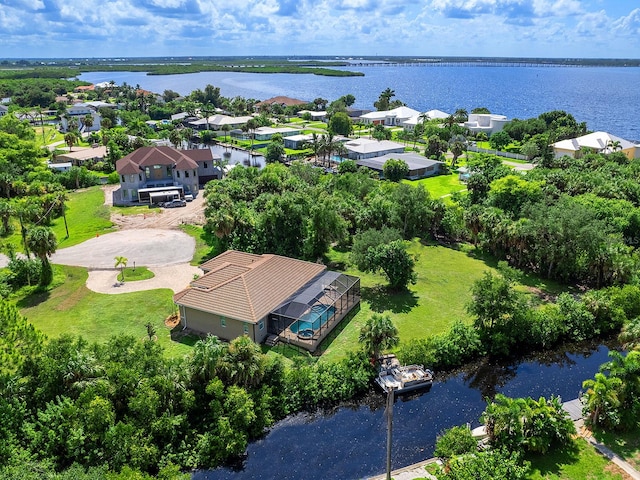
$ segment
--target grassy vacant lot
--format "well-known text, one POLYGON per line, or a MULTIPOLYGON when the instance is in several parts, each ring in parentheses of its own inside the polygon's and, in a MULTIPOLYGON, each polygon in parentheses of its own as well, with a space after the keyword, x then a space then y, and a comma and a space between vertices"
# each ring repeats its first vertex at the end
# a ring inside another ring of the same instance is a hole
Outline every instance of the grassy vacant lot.
POLYGON ((621 480, 627 478, 619 468, 601 455, 583 439, 577 439, 575 448, 557 451, 551 451, 544 455, 534 456, 528 458, 532 465, 531 472, 529 476, 530 480, 576 480, 580 479, 621 480))
POLYGON ((345 273, 360 276, 362 299, 360 312, 349 322, 342 326, 343 330, 332 340, 323 344, 323 359, 330 360, 343 357, 347 351, 357 348, 358 344, 357 338, 360 328, 372 312, 389 312, 399 330, 401 342, 445 332, 456 319, 470 320, 464 308, 471 298, 470 289, 474 281, 480 278, 485 270, 493 269, 486 262, 462 251, 444 247, 439 245, 424 245, 414 240, 409 251, 419 257, 415 268, 418 278, 416 285, 411 285, 407 292, 390 294, 386 289, 386 280, 383 276, 363 273, 348 264, 348 253, 332 251, 329 256, 334 268, 344 267, 345 273))
POLYGON ((466 190, 466 187, 458 178, 457 172, 453 174, 441 175, 433 177, 416 180, 404 180, 404 182, 414 185, 414 186, 420 184, 429 192, 432 198, 439 198, 453 194, 453 193, 466 190))
POLYGON ((174 310, 171 290, 167 289, 113 295, 94 293, 85 286, 88 275, 86 269, 78 267, 55 266, 57 278, 63 277, 57 286, 46 292, 31 295, 16 302, 22 314, 37 328, 50 337, 57 337, 63 334, 80 335, 90 342, 104 342, 113 335, 126 334, 142 339, 146 337, 146 325, 149 321, 154 325, 159 342, 165 349, 168 356, 174 357, 183 355, 190 351, 189 346, 171 340, 170 330, 165 326, 164 321, 174 310))
MULTIPOLYGON (((66 203, 66 222, 70 236, 67 238, 64 218, 60 217, 54 220, 51 226, 57 238, 59 249, 76 245, 97 235, 116 231, 110 219, 109 207, 104 204, 104 193, 98 185, 91 188, 68 193, 69 199, 66 203)), ((23 251, 19 222, 13 221, 13 234, 5 239, 5 243, 10 244, 18 251, 23 251)))

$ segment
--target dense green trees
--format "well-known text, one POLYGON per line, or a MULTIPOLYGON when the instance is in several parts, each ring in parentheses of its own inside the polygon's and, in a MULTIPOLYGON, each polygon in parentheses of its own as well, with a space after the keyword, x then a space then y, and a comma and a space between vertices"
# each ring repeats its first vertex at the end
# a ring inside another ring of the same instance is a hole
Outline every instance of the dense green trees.
POLYGON ((331 364, 309 364, 299 367, 284 367, 280 360, 262 354, 259 347, 245 336, 224 345, 213 336, 196 343, 192 353, 183 360, 168 360, 156 342, 136 340, 130 337, 114 337, 102 346, 66 336, 43 343, 43 338, 18 313, 14 306, 2 302, 0 309, 2 372, 0 378, 0 474, 11 471, 18 463, 46 465, 45 471, 66 469, 74 464, 108 470, 132 469, 158 474, 159 479, 173 470, 215 466, 243 453, 249 440, 258 436, 277 419, 303 408, 312 408, 348 398, 368 387, 374 373, 363 354, 352 355, 342 362, 331 364))
POLYGON ((404 160, 398 159, 389 159, 384 163, 383 168, 383 172, 384 178, 394 182, 398 182, 404 178, 409 174, 409 168, 407 164, 404 160))

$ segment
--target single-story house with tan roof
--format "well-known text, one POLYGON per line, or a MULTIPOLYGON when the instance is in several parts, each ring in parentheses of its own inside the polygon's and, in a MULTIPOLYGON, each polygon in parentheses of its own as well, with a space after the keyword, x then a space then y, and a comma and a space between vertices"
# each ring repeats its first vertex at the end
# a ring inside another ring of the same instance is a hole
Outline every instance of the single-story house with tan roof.
POLYGON ((269 337, 314 351, 322 340, 355 308, 359 306, 360 296, 360 283, 359 278, 327 270, 324 265, 271 254, 259 255, 230 250, 202 264, 203 276, 191 282, 190 286, 172 297, 179 308, 180 320, 184 328, 202 334, 212 334, 229 341, 245 334, 257 343, 261 343, 269 337))
POLYGON ((96 146, 85 148, 79 148, 56 156, 56 162, 69 162, 76 166, 84 166, 87 162, 92 163, 103 161, 107 154, 107 146, 97 145, 96 146))
POLYGON ((640 158, 640 146, 629 141, 603 131, 599 131, 571 139, 563 140, 551 144, 554 151, 555 158, 559 158, 565 155, 575 157, 584 149, 592 150, 592 152, 609 154, 615 151, 620 151, 631 160, 635 158, 640 158))

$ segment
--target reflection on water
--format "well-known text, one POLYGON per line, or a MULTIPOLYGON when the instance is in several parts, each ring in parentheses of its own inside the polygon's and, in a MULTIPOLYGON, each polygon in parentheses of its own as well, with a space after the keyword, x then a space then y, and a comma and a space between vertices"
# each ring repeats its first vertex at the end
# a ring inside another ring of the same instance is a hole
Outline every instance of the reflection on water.
POLYGON ((235 147, 219 145, 211 145, 210 148, 214 155, 220 155, 223 159, 228 160, 229 165, 233 165, 240 164, 246 166, 254 166, 262 169, 265 165, 265 158, 261 155, 250 154, 249 151, 235 147))
MULTIPOLYGON (((449 427, 469 423, 474 427, 479 425, 479 417, 486 405, 485 399, 499 392, 512 397, 534 397, 558 395, 565 401, 577 397, 583 380, 593 377, 601 364, 607 361, 610 344, 581 344, 565 346, 562 350, 528 358, 521 361, 501 364, 483 361, 457 372, 436 379, 430 391, 404 398, 394 404, 393 469, 429 458, 433 452, 437 435, 449 427)), ((329 410, 293 415, 276 424, 267 435, 249 446, 246 458, 236 469, 225 468, 194 473, 193 480, 251 479, 357 479, 385 472, 386 424, 384 417, 385 396, 377 391, 372 391, 362 397, 329 410)))

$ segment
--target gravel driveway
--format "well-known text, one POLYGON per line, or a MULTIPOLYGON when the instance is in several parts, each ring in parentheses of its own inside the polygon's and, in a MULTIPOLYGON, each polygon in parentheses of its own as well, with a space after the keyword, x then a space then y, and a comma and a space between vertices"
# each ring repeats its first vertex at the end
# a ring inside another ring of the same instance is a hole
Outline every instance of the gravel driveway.
POLYGON ((91 269, 97 269, 114 268, 116 255, 128 258, 128 266, 138 265, 147 267, 164 266, 189 263, 193 257, 195 250, 195 240, 185 233, 179 230, 149 229, 128 229, 98 236, 75 246, 58 250, 51 258, 51 263, 85 267, 91 269))

